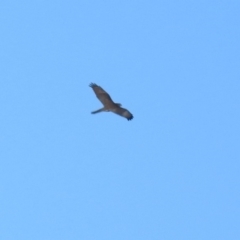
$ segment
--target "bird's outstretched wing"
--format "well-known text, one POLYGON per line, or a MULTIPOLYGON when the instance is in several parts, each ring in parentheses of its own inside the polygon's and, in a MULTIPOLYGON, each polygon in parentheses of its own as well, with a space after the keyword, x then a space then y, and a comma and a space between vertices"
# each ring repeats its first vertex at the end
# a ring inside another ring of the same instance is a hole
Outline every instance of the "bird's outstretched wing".
POLYGON ((115 107, 117 108, 111 109, 112 112, 126 118, 127 120, 131 120, 133 119, 133 115, 126 109, 119 107, 115 107))
POLYGON ((114 103, 109 94, 102 88, 96 84, 95 83, 91 83, 89 86, 92 88, 95 93, 97 97, 102 103, 105 106, 109 106, 107 105, 112 104, 114 103))

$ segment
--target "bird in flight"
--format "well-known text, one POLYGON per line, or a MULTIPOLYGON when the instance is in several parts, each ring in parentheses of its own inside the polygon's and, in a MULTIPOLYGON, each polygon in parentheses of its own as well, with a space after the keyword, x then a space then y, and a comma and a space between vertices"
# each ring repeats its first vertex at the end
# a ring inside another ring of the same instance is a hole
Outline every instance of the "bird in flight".
POLYGON ((89 86, 92 88, 95 93, 97 97, 102 103, 103 104, 103 108, 100 109, 92 112, 90 113, 94 114, 102 112, 112 112, 126 118, 127 120, 131 120, 133 119, 133 115, 126 109, 121 107, 121 105, 122 104, 113 102, 113 101, 108 93, 102 88, 96 84, 95 83, 91 83, 89 86))

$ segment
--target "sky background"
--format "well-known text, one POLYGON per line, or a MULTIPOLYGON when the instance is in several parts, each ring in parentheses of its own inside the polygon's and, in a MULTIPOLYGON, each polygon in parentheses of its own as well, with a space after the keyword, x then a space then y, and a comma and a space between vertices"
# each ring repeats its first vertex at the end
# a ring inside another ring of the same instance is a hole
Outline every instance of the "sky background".
POLYGON ((233 240, 240 239, 240 53, 240 1, 200 1, 152 0, 144 1, 122 0, 116 1, 38 0, 34 1, 2 0, 0 6, 0 173, 0 239, 5 240, 126 240, 130 239, 145 240, 233 240), (119 102, 133 113, 134 118, 131 122, 112 113, 89 114, 102 106, 89 86, 92 81, 108 91, 115 102, 119 102))

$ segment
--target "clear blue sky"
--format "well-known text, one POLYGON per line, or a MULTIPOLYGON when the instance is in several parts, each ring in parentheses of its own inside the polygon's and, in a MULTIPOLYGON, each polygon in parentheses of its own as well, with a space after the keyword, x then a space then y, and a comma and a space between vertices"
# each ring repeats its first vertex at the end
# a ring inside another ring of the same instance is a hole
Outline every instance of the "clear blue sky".
POLYGON ((35 1, 3 0, 0 5, 0 110, 0 240, 7 240, 135 240, 240 240, 240 2, 228 0, 222 1, 178 1, 174 0, 150 1, 80 1, 76 0, 60 1, 39 0, 35 1), (134 119, 129 121, 111 113, 89 114, 102 105, 88 86, 90 82, 95 82, 109 92, 114 101, 119 102, 134 114, 134 119))

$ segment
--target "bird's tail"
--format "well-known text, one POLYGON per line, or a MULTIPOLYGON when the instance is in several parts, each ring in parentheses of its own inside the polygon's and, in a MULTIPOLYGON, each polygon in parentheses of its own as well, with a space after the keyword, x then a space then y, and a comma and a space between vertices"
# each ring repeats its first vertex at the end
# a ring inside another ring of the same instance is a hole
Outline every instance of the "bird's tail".
POLYGON ((93 114, 99 113, 105 111, 105 108, 101 108, 101 109, 91 112, 93 114))

